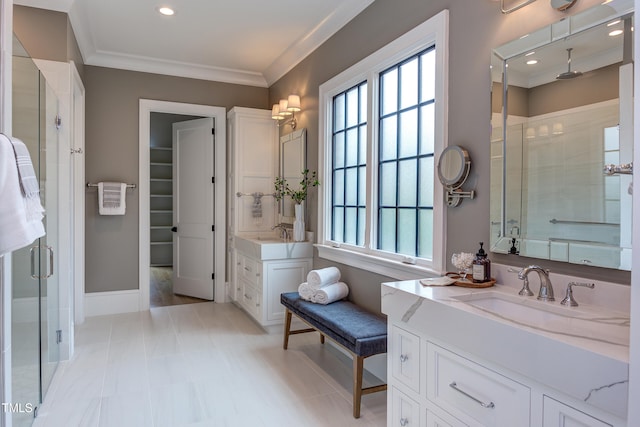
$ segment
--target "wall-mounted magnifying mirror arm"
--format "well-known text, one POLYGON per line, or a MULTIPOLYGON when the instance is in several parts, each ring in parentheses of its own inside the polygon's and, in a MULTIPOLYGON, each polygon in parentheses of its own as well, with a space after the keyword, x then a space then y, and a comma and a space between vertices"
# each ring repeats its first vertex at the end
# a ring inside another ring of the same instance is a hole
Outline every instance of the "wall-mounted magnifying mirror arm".
POLYGON ((447 188, 446 199, 448 207, 455 207, 461 204, 462 200, 466 198, 469 199, 475 199, 475 190, 467 191, 463 191, 459 189, 451 189, 447 188))

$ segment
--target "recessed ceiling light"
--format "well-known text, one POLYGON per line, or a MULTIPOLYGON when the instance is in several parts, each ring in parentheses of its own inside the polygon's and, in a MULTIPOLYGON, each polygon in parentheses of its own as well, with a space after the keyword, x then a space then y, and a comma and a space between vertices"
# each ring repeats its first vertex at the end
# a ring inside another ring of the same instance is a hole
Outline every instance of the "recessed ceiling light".
POLYGON ((623 33, 623 30, 614 30, 609 33, 609 36, 617 36, 623 33))
POLYGON ((161 7, 158 9, 159 13, 160 13, 166 16, 171 16, 175 14, 175 11, 172 9, 168 7, 161 7))
POLYGON ((525 63, 528 65, 534 65, 538 63, 538 60, 534 59, 530 60, 529 60, 525 63))

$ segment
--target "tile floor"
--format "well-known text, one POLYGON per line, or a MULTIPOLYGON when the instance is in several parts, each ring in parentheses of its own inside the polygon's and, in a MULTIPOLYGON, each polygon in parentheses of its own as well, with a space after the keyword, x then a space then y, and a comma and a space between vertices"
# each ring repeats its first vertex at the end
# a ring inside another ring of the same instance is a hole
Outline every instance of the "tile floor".
MULTIPOLYGON (((267 334, 233 304, 198 303, 194 304, 154 308, 145 312, 89 318, 76 328, 76 353, 72 360, 60 364, 47 397, 39 410, 34 427, 110 426, 117 427, 171 426, 279 426, 386 426, 386 392, 363 396, 361 419, 352 418, 351 389, 351 360, 327 344, 320 345, 317 333, 291 336, 289 350, 282 350, 282 333, 267 334)), ((365 378, 365 385, 375 384, 375 378, 365 378)))

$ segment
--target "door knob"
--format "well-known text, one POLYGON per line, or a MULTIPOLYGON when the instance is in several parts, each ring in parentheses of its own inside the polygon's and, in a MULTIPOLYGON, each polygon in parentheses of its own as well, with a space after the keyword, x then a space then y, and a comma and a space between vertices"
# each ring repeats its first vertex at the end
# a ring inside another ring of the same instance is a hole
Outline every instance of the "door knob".
POLYGON ((177 232, 177 226, 176 228, 175 226, 171 228, 172 233, 173 232, 177 232))

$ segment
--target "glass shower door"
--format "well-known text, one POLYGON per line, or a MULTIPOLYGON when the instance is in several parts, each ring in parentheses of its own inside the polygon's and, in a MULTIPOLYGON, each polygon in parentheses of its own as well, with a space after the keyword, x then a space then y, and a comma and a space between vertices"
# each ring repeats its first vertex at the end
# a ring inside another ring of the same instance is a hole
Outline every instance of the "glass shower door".
POLYGON ((59 300, 58 281, 55 264, 55 249, 58 245, 57 202, 58 140, 54 119, 57 113, 57 99, 34 63, 16 41, 14 45, 13 70, 13 135, 23 141, 28 147, 40 185, 41 200, 46 211, 43 221, 47 234, 29 246, 12 253, 12 403, 11 411, 13 426, 28 426, 32 424, 35 409, 43 399, 59 361, 60 353, 56 332, 59 328, 59 300))

